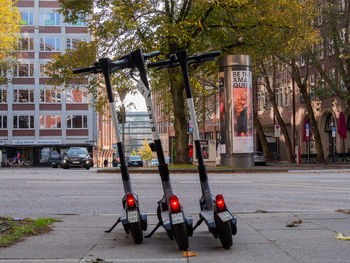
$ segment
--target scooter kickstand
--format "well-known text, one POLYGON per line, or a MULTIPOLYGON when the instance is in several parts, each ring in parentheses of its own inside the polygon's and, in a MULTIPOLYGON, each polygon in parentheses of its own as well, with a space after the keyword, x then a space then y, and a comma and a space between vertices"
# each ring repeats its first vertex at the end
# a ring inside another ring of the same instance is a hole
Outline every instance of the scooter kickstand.
POLYGON ((154 229, 150 232, 151 233, 143 237, 148 238, 150 238, 162 224, 163 223, 159 222, 158 223, 154 229))
POLYGON ((108 233, 112 231, 117 225, 117 224, 121 222, 121 220, 119 217, 117 221, 109 230, 105 231, 105 233, 108 233))
POLYGON ((195 226, 194 226, 192 231, 194 232, 195 229, 204 221, 204 217, 201 217, 197 222, 195 226))

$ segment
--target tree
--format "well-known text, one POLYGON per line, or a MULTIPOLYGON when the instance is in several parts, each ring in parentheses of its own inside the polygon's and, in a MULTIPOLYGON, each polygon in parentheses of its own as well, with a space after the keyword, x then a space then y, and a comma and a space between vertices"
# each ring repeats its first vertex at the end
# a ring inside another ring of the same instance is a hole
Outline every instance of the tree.
MULTIPOLYGON (((21 18, 16 5, 17 1, 5 0, 0 0, 0 33, 1 31, 0 38, 0 62, 6 62, 9 56, 17 47, 17 42, 18 34, 20 31, 21 18)), ((24 23, 22 20, 22 24, 24 23)))
POLYGON ((145 139, 145 140, 142 147, 139 150, 139 154, 143 160, 147 161, 148 162, 152 160, 153 153, 148 143, 147 139, 145 139))
MULTIPOLYGON (((299 33, 298 27, 302 25, 297 19, 301 19, 308 2, 312 1, 262 0, 224 0, 220 1, 192 0, 174 1, 170 0, 158 1, 144 0, 132 1, 120 0, 116 1, 68 0, 60 0, 62 6, 61 10, 67 21, 72 22, 78 19, 83 19, 87 22, 94 37, 99 44, 99 56, 110 54, 116 57, 140 46, 146 51, 161 50, 166 58, 177 51, 183 49, 188 49, 190 53, 208 51, 220 48, 228 52, 236 51, 235 47, 241 45, 261 56, 266 57, 276 50, 280 51, 284 46, 279 39, 288 40, 288 47, 295 45, 299 47, 300 34, 294 40, 292 37, 295 31, 299 33), (244 42, 243 46, 241 39, 243 35, 244 42)), ((176 163, 188 163, 188 145, 187 124, 188 119, 184 105, 184 87, 180 70, 176 68, 171 68, 161 73, 154 73, 152 84, 161 87, 167 94, 166 99, 172 106, 172 114, 175 131, 176 163)))

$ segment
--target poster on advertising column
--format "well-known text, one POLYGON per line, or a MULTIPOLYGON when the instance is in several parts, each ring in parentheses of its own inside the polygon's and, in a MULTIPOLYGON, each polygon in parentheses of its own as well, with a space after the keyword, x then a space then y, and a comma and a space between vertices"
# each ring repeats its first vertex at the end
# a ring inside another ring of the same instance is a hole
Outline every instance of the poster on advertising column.
POLYGON ((251 153, 254 151, 253 140, 253 132, 252 91, 252 75, 251 71, 247 70, 232 70, 232 98, 233 104, 232 115, 234 119, 232 123, 233 137, 233 153, 251 153))

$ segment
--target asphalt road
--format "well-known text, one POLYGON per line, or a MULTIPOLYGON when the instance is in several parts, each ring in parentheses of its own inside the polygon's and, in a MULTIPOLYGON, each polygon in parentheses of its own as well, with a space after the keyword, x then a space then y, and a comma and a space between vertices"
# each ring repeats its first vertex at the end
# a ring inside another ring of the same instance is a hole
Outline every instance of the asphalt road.
MULTIPOLYGON (((190 250, 199 254, 195 257, 185 258, 174 242, 169 239, 161 227, 152 238, 144 240, 143 245, 135 245, 131 237, 124 232, 120 225, 110 233, 103 232, 116 221, 121 211, 121 200, 123 193, 120 174, 95 173, 95 170, 73 169, 68 170, 47 168, 9 169, 2 169, 0 171, 0 216, 26 217, 52 216, 61 220, 53 224, 53 231, 43 235, 29 237, 13 246, 0 249, 0 263, 53 263, 130 262, 237 262, 268 263, 275 262, 310 263, 349 262, 350 254, 348 241, 334 239, 338 232, 349 236, 349 215, 334 211, 338 209, 349 209, 350 170, 316 171, 295 171, 290 173, 256 174, 209 174, 212 194, 223 194, 228 205, 238 218, 238 233, 234 237, 234 244, 229 250, 222 249, 220 242, 209 233, 205 224, 200 225, 190 239, 190 250), (295 220, 303 222, 295 228, 286 226, 295 220)), ((162 191, 159 176, 155 174, 131 174, 134 190, 139 196, 142 210, 148 213, 148 232, 158 223, 155 214, 156 204, 162 195, 162 191)), ((197 173, 196 174, 171 175, 174 193, 178 196, 187 214, 192 216, 195 222, 198 220, 199 207, 198 202, 201 192, 197 173)))
MULTIPOLYGON (((15 216, 34 216, 54 214, 120 214, 123 189, 120 174, 96 173, 96 170, 74 169, 70 170, 47 168, 9 169, 1 168, 0 173, 0 215, 15 216)), ((346 170, 341 172, 335 170, 328 172, 308 171, 296 171, 291 173, 255 174, 210 174, 209 179, 212 195, 222 193, 226 202, 232 211, 240 213, 245 212, 254 212, 258 210, 265 210, 271 212, 296 211, 333 211, 343 208, 349 208, 350 176, 350 171, 346 170)), ((138 195, 142 210, 147 213, 155 213, 157 201, 163 196, 159 175, 155 174, 131 174, 134 192, 138 195)), ((186 174, 182 175, 174 174, 171 178, 174 194, 176 194, 184 208, 186 213, 197 213, 199 209, 198 201, 201 195, 198 174, 186 174)))

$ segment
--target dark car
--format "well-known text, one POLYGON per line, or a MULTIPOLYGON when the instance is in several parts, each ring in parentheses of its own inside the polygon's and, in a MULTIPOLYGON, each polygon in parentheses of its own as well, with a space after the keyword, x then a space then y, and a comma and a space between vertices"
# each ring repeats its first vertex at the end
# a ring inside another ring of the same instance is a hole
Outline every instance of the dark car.
POLYGON ((264 154, 261 152, 254 152, 254 164, 257 165, 264 165, 264 166, 266 165, 266 161, 264 157, 264 154))
POLYGON ((128 167, 143 167, 143 162, 140 156, 130 156, 128 163, 128 167))
POLYGON ((80 147, 71 147, 66 154, 65 152, 62 162, 62 166, 64 169, 68 169, 71 167, 83 167, 86 169, 90 169, 91 163, 91 158, 86 148, 80 147))
POLYGON ((63 158, 61 156, 57 158, 52 158, 51 161, 51 166, 54 168, 62 167, 63 158))

